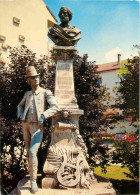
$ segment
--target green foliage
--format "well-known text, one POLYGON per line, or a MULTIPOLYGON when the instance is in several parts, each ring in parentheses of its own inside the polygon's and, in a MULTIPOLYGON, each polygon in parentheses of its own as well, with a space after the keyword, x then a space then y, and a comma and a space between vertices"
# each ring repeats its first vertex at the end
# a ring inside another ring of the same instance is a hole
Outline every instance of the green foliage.
POLYGON ((120 68, 117 72, 120 77, 124 75, 131 73, 130 72, 127 66, 124 65, 128 64, 127 60, 126 60, 124 61, 123 61, 119 63, 120 67, 120 68))
MULTIPOLYGON (((120 83, 118 89, 117 87, 117 92, 118 98, 116 102, 117 107, 121 108, 122 110, 122 119, 126 119, 128 115, 129 116, 131 116, 132 118, 131 126, 132 125, 138 128, 138 125, 135 123, 138 122, 139 114, 139 69, 140 57, 136 55, 133 59, 129 59, 125 61, 120 64, 120 70, 117 71, 120 79, 120 83)), ((114 153, 113 158, 113 162, 122 164, 122 167, 127 166, 129 169, 130 173, 125 173, 127 177, 129 177, 133 179, 138 179, 139 171, 139 153, 138 140, 136 137, 136 142, 132 143, 128 141, 127 142, 119 141, 115 142, 114 147, 115 145, 116 150, 114 153)))
POLYGON ((1 94, 2 112, 2 116, 8 119, 16 119, 17 108, 16 106, 21 100, 21 99, 26 91, 30 90, 30 88, 27 83, 25 78, 26 72, 26 67, 32 65, 34 65, 40 74, 40 81, 41 79, 40 85, 44 87, 45 88, 50 88, 50 89, 54 88, 54 83, 49 80, 47 84, 48 75, 48 71, 47 66, 53 63, 54 63, 52 59, 45 56, 44 56, 40 59, 36 59, 36 54, 29 50, 26 46, 23 45, 19 48, 14 48, 10 50, 10 56, 11 64, 10 68, 5 68, 7 67, 2 66, 0 70, 0 86, 1 94))
POLYGON ((12 188, 16 187, 18 181, 24 177, 24 176, 27 172, 27 162, 25 154, 24 146, 23 137, 21 130, 21 126, 20 122, 17 122, 13 120, 9 120, 2 118, 1 121, 1 171, 2 187, 6 189, 8 192, 11 191, 12 188))
POLYGON ((74 77, 75 85, 76 99, 77 97, 79 107, 84 110, 84 115, 80 117, 81 132, 83 132, 91 134, 91 131, 95 133, 95 132, 99 132, 104 129, 104 128, 107 123, 106 119, 103 116, 107 108, 103 103, 106 99, 105 93, 107 89, 103 86, 99 84, 99 79, 101 79, 98 73, 97 72, 97 66, 94 65, 89 62, 83 58, 82 58, 78 56, 75 58, 74 65, 74 77))
MULTIPOLYGON (((40 84, 42 87, 52 89, 54 88, 54 76, 52 75, 49 76, 47 67, 51 64, 51 66, 54 62, 52 58, 48 58, 45 56, 43 56, 39 59, 36 58, 36 54, 31 51, 24 45, 19 48, 11 48, 10 52, 10 56, 11 64, 9 68, 2 66, 0 68, 0 82, 1 100, 0 98, 1 106, 1 171, 2 187, 9 191, 17 185, 18 180, 24 177, 27 172, 27 161, 25 155, 24 147, 25 149, 21 127, 21 122, 18 121, 16 116, 17 110, 17 106, 26 91, 31 90, 27 83, 25 77, 26 66, 34 65, 40 74, 41 83, 40 84)), ((46 129, 44 135, 44 139, 49 136, 47 135, 49 123, 46 123, 46 129)), ((39 151, 44 151, 46 145, 42 144, 39 151)), ((48 141, 42 140, 46 143, 48 141)), ((42 163, 41 159, 39 163, 42 163)))
POLYGON ((115 149, 113 156, 113 162, 117 163, 121 163, 122 167, 128 167, 128 168, 130 172, 131 173, 125 172, 126 176, 133 179, 138 180, 139 176, 139 142, 137 137, 136 140, 136 141, 132 143, 129 141, 116 141, 114 144, 115 149))
POLYGON ((96 160, 95 156, 99 155, 98 156, 98 160, 100 161, 102 168, 107 162, 107 147, 102 147, 101 145, 102 141, 97 139, 92 142, 91 139, 93 137, 93 133, 98 133, 102 131, 105 131, 109 123, 108 116, 104 117, 104 113, 107 109, 107 105, 106 107, 103 102, 107 100, 106 91, 106 90, 105 86, 99 84, 99 80, 101 80, 101 78, 97 72, 97 66, 92 62, 88 62, 87 59, 87 55, 82 56, 84 57, 77 56, 75 57, 74 64, 74 76, 75 88, 76 96, 78 103, 80 109, 84 110, 84 115, 80 117, 79 121, 80 131, 81 134, 88 148, 89 158, 89 162, 95 165, 96 164, 96 160))
POLYGON ((127 64, 126 61, 123 65, 122 63, 120 70, 119 69, 118 74, 120 78, 120 84, 118 88, 118 91, 120 95, 117 101, 118 106, 122 108, 124 117, 128 116, 126 115, 130 113, 136 114, 132 122, 134 121, 134 122, 138 119, 139 111, 139 66, 140 58, 137 56, 132 59, 133 60, 128 60, 127 64))

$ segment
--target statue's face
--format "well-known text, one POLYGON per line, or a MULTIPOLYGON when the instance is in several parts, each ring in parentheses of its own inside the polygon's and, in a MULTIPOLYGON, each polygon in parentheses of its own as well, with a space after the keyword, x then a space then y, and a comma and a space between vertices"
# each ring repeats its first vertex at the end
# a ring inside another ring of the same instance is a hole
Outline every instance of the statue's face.
POLYGON ((69 16, 67 10, 63 10, 60 15, 60 20, 62 23, 66 23, 69 22, 69 16))
POLYGON ((30 82, 31 86, 38 86, 39 84, 39 76, 33 76, 31 77, 30 78, 30 82))

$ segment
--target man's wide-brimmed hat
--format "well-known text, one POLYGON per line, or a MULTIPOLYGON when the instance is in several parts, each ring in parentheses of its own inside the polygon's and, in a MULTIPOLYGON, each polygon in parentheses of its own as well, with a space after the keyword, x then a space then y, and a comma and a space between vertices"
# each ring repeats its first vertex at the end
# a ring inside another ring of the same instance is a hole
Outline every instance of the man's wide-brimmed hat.
POLYGON ((39 76, 39 75, 36 70, 34 66, 28 66, 26 69, 26 77, 25 75, 26 78, 30 77, 39 76))

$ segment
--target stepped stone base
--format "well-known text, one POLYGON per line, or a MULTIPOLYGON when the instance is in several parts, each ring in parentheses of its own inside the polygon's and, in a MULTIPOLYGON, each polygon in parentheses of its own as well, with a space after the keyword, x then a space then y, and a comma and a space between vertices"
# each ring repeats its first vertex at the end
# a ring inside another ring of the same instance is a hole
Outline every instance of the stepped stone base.
MULTIPOLYGON (((61 189, 43 189, 39 188, 39 191, 34 194, 39 195, 72 195, 116 195, 116 193, 112 186, 112 184, 108 182, 102 182, 98 183, 94 183, 91 185, 91 189, 65 189, 67 190, 61 189)), ((29 178, 28 176, 19 181, 19 182, 17 186, 17 194, 14 195, 31 195, 32 193, 30 191, 30 183, 29 178)))

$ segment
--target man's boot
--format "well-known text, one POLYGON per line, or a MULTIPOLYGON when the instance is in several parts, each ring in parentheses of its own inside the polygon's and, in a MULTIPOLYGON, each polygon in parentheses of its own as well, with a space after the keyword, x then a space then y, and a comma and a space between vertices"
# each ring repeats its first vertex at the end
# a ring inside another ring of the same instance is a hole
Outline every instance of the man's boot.
POLYGON ((31 188, 30 192, 31 190, 31 193, 35 194, 38 190, 38 187, 36 182, 37 176, 37 157, 33 155, 30 155, 29 160, 29 164, 30 176, 31 188))
POLYGON ((38 190, 38 187, 36 182, 32 182, 31 180, 31 191, 30 189, 31 193, 35 194, 38 190))

